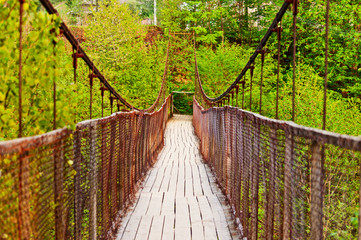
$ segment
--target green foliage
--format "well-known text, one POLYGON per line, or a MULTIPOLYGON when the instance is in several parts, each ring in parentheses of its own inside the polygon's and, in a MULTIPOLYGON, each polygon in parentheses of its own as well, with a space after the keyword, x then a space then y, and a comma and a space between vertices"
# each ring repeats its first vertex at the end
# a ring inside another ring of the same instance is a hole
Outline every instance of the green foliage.
POLYGON ((154 14, 154 0, 134 0, 130 1, 127 1, 128 4, 131 10, 132 9, 134 11, 139 11, 139 16, 143 18, 152 18, 154 14))
MULTIPOLYGON (((23 84, 22 95, 22 117, 24 135, 26 136, 44 133, 52 129, 52 95, 53 81, 57 82, 62 76, 61 68, 63 67, 60 53, 63 52, 63 45, 54 34, 50 32, 51 28, 59 29, 60 23, 60 19, 54 15, 50 15, 37 11, 37 3, 24 4, 23 44, 22 73, 23 84), (55 46, 53 42, 59 42, 55 46)), ((8 1, 8 7, 2 8, 0 12, 1 19, 0 28, 3 34, 0 37, 0 59, 1 64, 0 71, 0 139, 10 139, 16 137, 18 133, 18 126, 19 120, 18 116, 19 106, 18 98, 19 94, 18 82, 19 64, 19 33, 18 29, 19 23, 19 3, 16 1, 8 1)), ((57 122, 58 126, 63 126, 69 123, 68 115, 71 109, 58 109, 58 117, 57 122)), ((59 85, 58 100, 60 103, 64 97, 63 93, 70 92, 59 85)))
POLYGON ((83 8, 83 6, 82 6, 84 2, 83 0, 67 0, 66 3, 68 10, 67 14, 70 21, 70 24, 76 25, 82 22, 83 17, 85 16, 83 8))
MULTIPOLYGON (((233 44, 220 44, 216 51, 202 46, 197 52, 197 58, 200 74, 204 89, 209 96, 214 97, 225 91, 228 86, 233 82, 253 52, 252 48, 239 47, 233 44)), ((296 71, 296 123, 307 126, 318 128, 322 128, 323 90, 323 80, 311 66, 303 62, 299 62, 296 71)), ((360 99, 356 98, 342 98, 342 95, 329 89, 327 104, 327 130, 339 133, 354 135, 361 135, 360 103, 360 99)), ((263 92, 263 109, 262 114, 271 118, 275 117, 276 90, 277 68, 277 63, 272 57, 276 52, 272 52, 266 55, 264 67, 263 92)), ((291 120, 292 112, 292 69, 285 65, 281 69, 280 77, 279 104, 279 113, 280 119, 287 120, 291 120)), ((256 62, 253 80, 252 96, 252 110, 255 112, 259 111, 260 81, 261 71, 260 73, 261 64, 259 60, 256 62)), ((244 108, 249 110, 250 92, 250 76, 248 71, 246 78, 244 108)), ((242 100, 242 97, 239 93, 239 104, 242 100)))
MULTIPOLYGON (((325 149, 324 226, 324 238, 337 239, 355 239, 357 235, 358 220, 356 213, 358 209, 359 187, 359 166, 360 153, 338 148, 332 145, 326 145, 325 149)), ((197 51, 199 69, 204 88, 207 94, 213 97, 218 95, 226 89, 249 59, 252 49, 227 44, 219 45, 216 51, 203 47, 197 51)), ((323 92, 323 78, 318 75, 314 68, 306 63, 299 60, 296 71, 296 115, 295 122, 301 125, 317 128, 322 128, 323 92)), ((343 98, 341 94, 329 89, 327 103, 327 130, 339 133, 353 135, 361 135, 360 98, 343 98)), ((277 62, 272 58, 276 52, 271 52, 266 55, 264 71, 263 98, 262 114, 271 118, 275 118, 276 92, 275 84, 277 76, 277 62)), ((285 64, 281 66, 279 100, 279 119, 284 120, 291 120, 292 112, 292 68, 285 64)), ((298 143, 295 156, 295 169, 303 169, 308 177, 310 173, 308 167, 309 161, 309 147, 303 138, 297 138, 296 142, 298 143)), ((256 61, 252 94, 252 112, 259 112, 260 87, 260 61, 256 61)), ((301 183, 304 197, 297 198, 297 203, 300 207, 297 211, 303 211, 308 217, 310 212, 309 199, 310 189, 307 178, 301 183)), ((249 110, 250 93, 249 74, 247 72, 245 91, 244 109, 249 110)), ((304 221, 306 233, 309 233, 310 225, 309 219, 306 217, 304 221)), ((241 92, 238 97, 238 102, 241 106, 242 97, 241 92)), ((262 218, 264 213, 260 211, 258 216, 262 218)), ((263 154, 269 157, 269 152, 263 154)), ((262 158, 265 162, 267 157, 262 158)), ((261 186, 260 191, 264 191, 261 186)))
POLYGON ((153 103, 157 96, 160 87, 165 64, 166 41, 159 40, 153 44, 149 44, 144 41, 147 31, 146 27, 141 24, 141 19, 130 10, 127 4, 121 4, 114 0, 106 3, 100 3, 98 11, 93 11, 93 17, 89 19, 85 32, 87 40, 86 45, 91 57, 117 91, 132 104, 138 107, 143 108, 149 107, 153 103))

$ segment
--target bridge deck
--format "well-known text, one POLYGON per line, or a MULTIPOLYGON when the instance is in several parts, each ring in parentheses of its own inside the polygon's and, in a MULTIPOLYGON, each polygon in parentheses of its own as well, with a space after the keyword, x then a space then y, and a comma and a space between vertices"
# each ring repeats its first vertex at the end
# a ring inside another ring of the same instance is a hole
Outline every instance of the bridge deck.
POLYGON ((175 239, 185 240, 190 239, 240 239, 231 217, 229 206, 225 204, 224 196, 216 184, 214 177, 207 165, 202 162, 198 147, 198 141, 193 131, 191 116, 175 115, 168 123, 165 138, 165 145, 154 167, 150 171, 146 178, 142 188, 138 193, 137 201, 125 217, 119 230, 117 238, 126 240, 133 239, 153 239, 157 240, 162 239, 168 240, 175 239))

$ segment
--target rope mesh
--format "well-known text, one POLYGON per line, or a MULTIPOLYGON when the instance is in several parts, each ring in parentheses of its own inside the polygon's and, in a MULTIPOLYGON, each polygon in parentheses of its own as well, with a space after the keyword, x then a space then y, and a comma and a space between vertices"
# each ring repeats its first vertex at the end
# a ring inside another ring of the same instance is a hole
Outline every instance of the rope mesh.
POLYGON ((114 237, 119 223, 121 213, 134 197, 138 183, 156 160, 158 154, 163 146, 163 138, 170 107, 170 96, 157 112, 149 113, 135 111, 127 113, 117 113, 105 118, 87 121, 77 124, 76 130, 72 131, 65 128, 34 137, 24 138, 0 143, 0 239, 81 239, 110 238, 114 237))
POLYGON ((361 157, 361 138, 341 135, 297 125, 293 123, 270 119, 257 114, 233 107, 211 108, 205 110, 194 100, 193 110, 194 114, 193 123, 196 135, 201 139, 200 150, 205 160, 212 168, 220 185, 227 196, 244 237, 251 239, 320 239, 328 237, 334 231, 343 231, 357 237, 357 228, 347 226, 352 216, 343 213, 345 205, 349 209, 359 210, 359 164, 361 157))

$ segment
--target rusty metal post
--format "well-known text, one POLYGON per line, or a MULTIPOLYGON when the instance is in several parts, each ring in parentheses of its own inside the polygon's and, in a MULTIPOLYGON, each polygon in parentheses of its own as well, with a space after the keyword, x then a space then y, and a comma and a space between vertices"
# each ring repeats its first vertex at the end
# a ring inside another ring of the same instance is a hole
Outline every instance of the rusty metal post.
POLYGON ((19 60, 18 64, 19 68, 18 78, 19 82, 18 81, 19 91, 19 97, 18 95, 19 101, 19 107, 18 111, 19 117, 19 130, 18 137, 21 138, 22 136, 23 129, 22 122, 22 49, 23 25, 23 7, 25 0, 19 0, 20 5, 19 12, 20 16, 19 23, 19 60))
POLYGON ((75 133, 74 134, 74 142, 73 146, 74 156, 74 161, 73 166, 75 171, 74 180, 74 238, 77 240, 81 239, 81 185, 80 181, 81 157, 81 134, 80 130, 77 129, 75 133))
POLYGON ((329 33, 329 14, 330 4, 330 0, 327 0, 326 9, 326 23, 325 42, 325 68, 324 87, 324 94, 323 113, 323 130, 327 129, 326 128, 326 123, 327 105, 327 91, 328 73, 328 57, 329 33))
POLYGON ((65 231, 64 210, 63 201, 64 203, 63 194, 64 169, 64 152, 62 148, 63 148, 63 141, 61 141, 59 147, 55 149, 54 150, 54 191, 55 213, 55 235, 57 240, 60 240, 65 239, 65 231))
POLYGON ((73 69, 74 79, 74 83, 76 83, 76 75, 77 61, 75 50, 75 47, 73 47, 73 55, 72 53, 73 61, 73 69))
POLYGON ((263 87, 263 73, 264 65, 265 55, 265 51, 264 49, 259 51, 261 54, 261 74, 260 91, 260 95, 259 110, 259 114, 262 114, 262 95, 263 91, 262 93, 263 87))
POLYGON ((94 240, 98 239, 97 238, 97 183, 98 179, 97 172, 97 154, 96 150, 97 146, 97 127, 96 122, 92 122, 92 124, 90 127, 90 133, 89 131, 90 139, 90 161, 89 163, 90 167, 89 172, 90 192, 90 196, 89 203, 90 201, 89 212, 89 239, 94 240))
POLYGON ((56 128, 56 85, 55 78, 54 76, 53 85, 53 130, 57 129, 56 128))
POLYGON ((298 9, 297 10, 298 4, 298 0, 292 0, 293 2, 293 78, 292 97, 292 121, 295 121, 295 94, 296 88, 295 90, 296 68, 296 34, 297 28, 296 24, 298 9))
POLYGON ((276 32, 277 32, 278 47, 277 62, 278 62, 277 67, 277 84, 276 91, 276 117, 274 118, 278 119, 278 115, 279 101, 279 87, 280 69, 280 61, 281 43, 281 38, 282 26, 282 22, 280 22, 280 26, 275 29, 272 30, 276 32))
POLYGON ((253 143, 254 145, 254 157, 251 161, 253 162, 252 177, 253 178, 252 183, 252 206, 251 219, 252 233, 251 238, 252 240, 256 240, 258 237, 258 215, 259 193, 259 183, 260 155, 260 133, 261 129, 260 128, 260 124, 256 122, 255 124, 256 124, 253 143))
POLYGON ((293 160, 294 144, 294 138, 293 134, 287 133, 286 132, 285 155, 284 180, 284 189, 283 224, 283 238, 281 239, 292 239, 292 200, 293 186, 292 182, 293 170, 293 166, 294 158, 293 160))
POLYGON ((244 81, 242 85, 242 109, 244 109, 244 95, 245 81, 244 81))
POLYGON ((238 95, 239 87, 240 86, 236 85, 236 106, 238 109, 238 95))
POLYGON ((311 223, 311 231, 310 240, 316 240, 323 239, 323 165, 321 155, 321 145, 314 141, 311 147, 311 194, 311 215, 310 219, 311 223))
MULTIPOLYGON (((56 78, 54 73, 53 80, 53 130, 57 129, 56 128, 56 78)), ((56 43, 57 42, 53 41, 53 46, 54 56, 56 56, 55 49, 56 43)), ((55 70, 56 67, 54 63, 53 69, 55 70)), ((55 33, 55 30, 54 31, 55 33)))
POLYGON ((252 111, 252 90, 253 80, 254 66, 249 66, 250 72, 250 111, 252 111))
POLYGON ((267 193, 267 198, 265 214, 265 239, 267 240, 271 240, 273 239, 274 217, 274 206, 275 200, 276 184, 276 180, 277 152, 277 132, 275 129, 271 129, 269 138, 270 140, 270 153, 269 176, 269 188, 267 193))
MULTIPOLYGON (((356 239, 361 240, 361 179, 360 177, 359 193, 359 209, 358 224, 358 238, 356 239)), ((359 173, 361 173, 361 163, 359 163, 359 173)))
POLYGON ((29 199, 30 201, 29 186, 29 161, 28 152, 23 152, 19 157, 19 192, 18 199, 19 197, 18 208, 18 227, 19 239, 31 239, 31 234, 32 234, 31 230, 30 213, 30 206, 29 199))

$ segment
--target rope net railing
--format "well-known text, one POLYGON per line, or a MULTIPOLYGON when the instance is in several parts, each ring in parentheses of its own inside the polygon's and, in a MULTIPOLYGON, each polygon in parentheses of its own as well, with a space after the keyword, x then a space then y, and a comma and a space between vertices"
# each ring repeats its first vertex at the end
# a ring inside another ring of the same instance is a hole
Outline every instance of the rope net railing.
POLYGON ((154 163, 164 143, 164 134, 170 107, 170 97, 168 97, 159 110, 151 113, 138 111, 115 113, 108 117, 78 123, 74 131, 65 128, 53 131, 39 136, 17 139, 0 143, 0 239, 109 239, 115 236, 122 212, 133 198, 137 188, 137 183, 144 177, 146 172, 154 163))
POLYGON ((320 239, 327 238, 336 233, 345 232, 356 238, 361 236, 358 218, 360 196, 359 191, 360 183, 361 138, 333 133, 301 126, 294 123, 266 118, 258 114, 228 106, 203 109, 195 99, 193 109, 194 114, 193 121, 195 132, 201 141, 200 150, 205 160, 212 168, 222 189, 227 196, 244 238, 251 239, 320 239), (353 210, 353 215, 345 215, 345 208, 353 210))
POLYGON ((196 135, 200 138, 200 150, 205 160, 212 168, 221 187, 229 200, 243 237, 247 239, 321 239, 328 238, 361 239, 361 209, 360 178, 361 138, 329 132, 325 131, 327 114, 328 46, 330 0, 325 2, 325 64, 323 98, 322 130, 302 126, 295 124, 296 66, 296 44, 298 0, 285 0, 263 38, 235 81, 221 94, 213 98, 208 96, 204 90, 200 78, 197 61, 196 41, 194 41, 195 71, 195 94, 193 102, 193 123, 196 135), (293 18, 293 39, 290 49, 292 49, 292 94, 288 97, 292 99, 292 122, 279 121, 279 94, 282 32, 281 21, 289 6, 292 6, 293 18), (265 56, 267 52, 265 47, 273 32, 277 35, 278 48, 277 57, 277 74, 275 108, 275 120, 262 116, 262 93, 265 56), (260 71, 259 96, 253 96, 255 63, 258 55, 260 55, 260 71), (259 100, 258 114, 252 112, 255 108, 253 103, 259 100), (249 75, 248 81, 245 75, 249 75))

